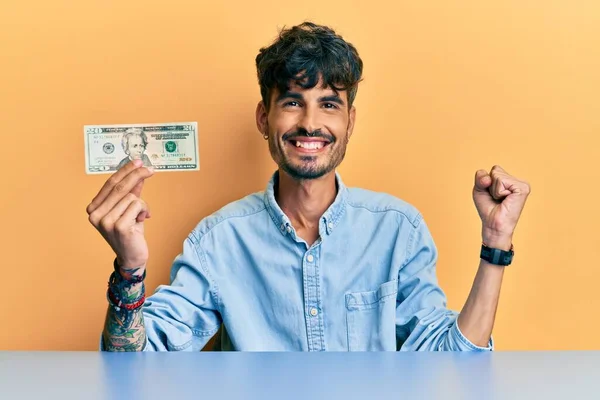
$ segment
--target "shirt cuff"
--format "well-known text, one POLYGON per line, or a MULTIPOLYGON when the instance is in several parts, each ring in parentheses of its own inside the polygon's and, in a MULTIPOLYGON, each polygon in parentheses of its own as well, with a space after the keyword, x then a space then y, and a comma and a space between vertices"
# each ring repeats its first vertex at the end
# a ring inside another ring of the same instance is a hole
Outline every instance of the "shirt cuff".
POLYGON ((467 338, 463 334, 460 329, 458 325, 458 321, 456 321, 452 327, 449 333, 454 340, 457 343, 461 350, 476 351, 481 352, 490 351, 494 351, 494 344, 493 337, 491 337, 487 347, 482 347, 477 345, 473 343, 467 338))

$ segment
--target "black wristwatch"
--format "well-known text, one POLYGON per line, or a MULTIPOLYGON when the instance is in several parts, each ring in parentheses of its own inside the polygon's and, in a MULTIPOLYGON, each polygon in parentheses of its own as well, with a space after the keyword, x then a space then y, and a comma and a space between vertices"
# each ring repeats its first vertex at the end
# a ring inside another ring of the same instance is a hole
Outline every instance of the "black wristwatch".
POLYGON ((502 250, 488 247, 485 243, 482 243, 480 258, 486 261, 491 264, 503 266, 507 266, 511 264, 514 254, 514 250, 512 244, 509 251, 502 250))

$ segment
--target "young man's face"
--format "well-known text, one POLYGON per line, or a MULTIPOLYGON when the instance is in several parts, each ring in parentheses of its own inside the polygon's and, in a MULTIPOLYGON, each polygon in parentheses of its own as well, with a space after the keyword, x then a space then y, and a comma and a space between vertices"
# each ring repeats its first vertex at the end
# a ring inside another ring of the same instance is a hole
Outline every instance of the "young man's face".
POLYGON ((133 136, 129 138, 128 143, 128 153, 132 159, 141 159, 143 153, 145 149, 142 138, 139 136, 133 136))
POLYGON ((260 104, 257 113, 257 123, 262 133, 268 135, 270 153, 279 167, 296 179, 315 179, 334 171, 344 158, 348 141, 353 129, 355 114, 354 106, 349 111, 346 91, 336 92, 330 88, 323 88, 319 82, 314 88, 304 89, 296 85, 290 87, 288 92, 282 93, 275 89, 271 95, 269 113, 260 104))

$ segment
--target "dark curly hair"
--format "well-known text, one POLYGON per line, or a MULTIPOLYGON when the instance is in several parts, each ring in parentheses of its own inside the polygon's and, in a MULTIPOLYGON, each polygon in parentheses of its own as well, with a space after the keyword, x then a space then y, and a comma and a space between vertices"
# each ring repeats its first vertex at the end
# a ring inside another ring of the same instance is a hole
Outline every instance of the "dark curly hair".
POLYGON ((331 28, 310 22, 305 22, 291 28, 281 30, 278 37, 270 46, 261 48, 256 58, 256 65, 261 94, 265 107, 269 110, 272 89, 277 88, 281 94, 290 89, 290 83, 294 82, 299 86, 306 89, 314 88, 321 77, 323 85, 337 91, 347 91, 349 107, 353 104, 362 75, 363 64, 355 47, 338 35, 331 28))

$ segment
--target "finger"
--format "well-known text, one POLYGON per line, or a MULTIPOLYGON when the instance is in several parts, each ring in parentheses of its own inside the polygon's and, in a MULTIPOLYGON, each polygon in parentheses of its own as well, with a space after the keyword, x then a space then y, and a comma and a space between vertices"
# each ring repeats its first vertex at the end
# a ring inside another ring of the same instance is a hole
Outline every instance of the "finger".
MULTIPOLYGON (((141 197, 141 194, 145 180, 141 180, 132 190, 131 193, 138 197, 141 197)), ((143 212, 142 214, 144 217, 141 221, 137 221, 142 223, 143 219, 144 219, 152 217, 151 216, 149 207, 144 214, 143 212)))
POLYGON ((515 189, 513 193, 521 195, 528 196, 531 192, 531 187, 529 183, 524 181, 518 181, 518 185, 515 185, 515 189))
POLYGON ((509 176, 499 175, 494 178, 494 182, 492 191, 490 192, 492 196, 495 200, 500 200, 506 197, 514 192, 517 188, 518 184, 517 180, 509 176))
POLYGON ((493 183, 489 190, 490 194, 494 200, 500 200, 501 198, 499 192, 501 185, 501 179, 499 179, 496 174, 495 178, 494 176, 492 177, 493 183))
POLYGON ((507 171, 502 168, 502 167, 498 165, 494 165, 491 170, 490 173, 492 175, 495 173, 497 173, 509 175, 507 171))
POLYGON ((142 222, 146 219, 152 218, 151 217, 150 210, 148 205, 146 203, 146 209, 137 216, 137 222, 142 222))
POLYGON ((153 168, 138 168, 135 169, 122 179, 119 183, 114 186, 108 196, 104 200, 96 209, 93 213, 98 213, 102 215, 108 214, 116 204, 133 190, 139 183, 153 175, 153 168))
POLYGON ((145 181, 141 181, 136 184, 136 186, 132 189, 131 193, 138 197, 141 197, 141 193, 143 188, 144 182, 145 181))
POLYGON ((104 200, 110 193, 115 185, 117 185, 122 179, 128 175, 133 171, 143 165, 143 162, 140 160, 133 160, 124 166, 116 172, 106 181, 101 189, 88 206, 86 210, 89 215, 96 210, 104 200))
POLYGON ((128 231, 137 221, 138 216, 143 213, 147 210, 147 206, 145 202, 139 198, 129 204, 125 211, 118 220, 115 224, 115 228, 118 232, 123 233, 128 231))
MULTIPOLYGON (((115 205, 112 210, 105 215, 100 218, 98 224, 102 231, 110 234, 113 230, 114 225, 119 219, 129 206, 133 202, 140 199, 134 195, 129 193, 115 205)), ((95 212, 91 214, 91 217, 97 213, 95 212)))
POLYGON ((483 192, 488 190, 492 183, 492 179, 490 175, 484 170, 478 170, 475 175, 475 182, 474 187, 475 191, 483 192))
POLYGON ((529 183, 521 180, 510 174, 500 166, 496 165, 492 168, 491 174, 493 179, 497 178, 502 180, 504 191, 500 191, 497 193, 508 194, 512 193, 517 194, 523 194, 528 195, 531 190, 529 183))
POLYGON ((492 180, 492 184, 488 191, 494 200, 499 201, 509 193, 504 193, 504 178, 508 177, 505 171, 499 165, 494 165, 490 171, 490 175, 492 180))

